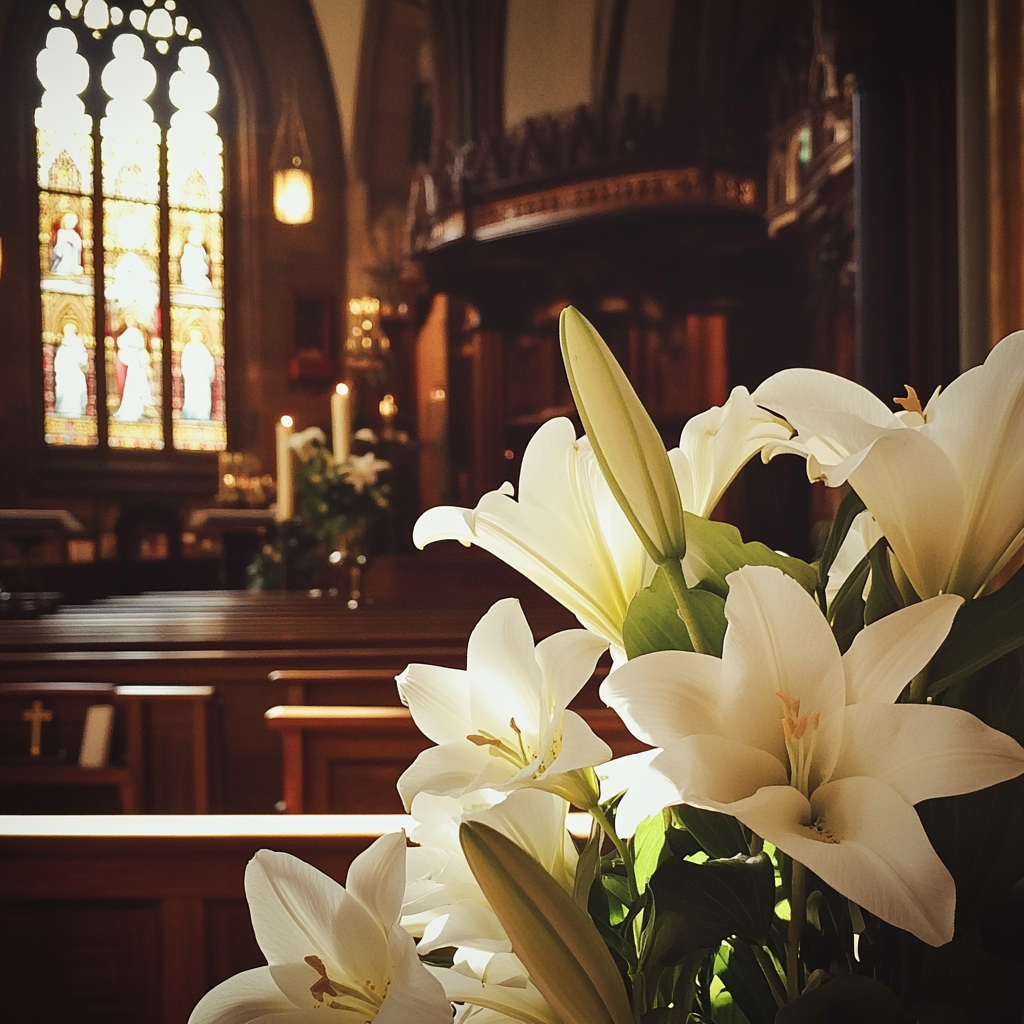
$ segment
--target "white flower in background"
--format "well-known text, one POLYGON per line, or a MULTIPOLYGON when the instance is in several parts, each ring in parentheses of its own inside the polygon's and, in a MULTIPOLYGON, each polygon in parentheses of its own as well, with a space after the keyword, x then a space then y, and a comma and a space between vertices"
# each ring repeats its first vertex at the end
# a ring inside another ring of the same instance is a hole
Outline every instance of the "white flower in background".
POLYGON ((297 455, 302 462, 307 462, 311 457, 315 449, 326 444, 326 434, 318 427, 314 426, 293 434, 289 438, 289 446, 297 455))
POLYGON ((418 548, 439 540, 453 540, 482 547, 516 569, 574 613, 582 624, 616 647, 622 648, 621 628, 630 600, 653 577, 654 567, 604 479, 587 438, 577 439, 571 421, 558 417, 543 424, 532 437, 523 455, 518 501, 513 498, 514 488, 508 483, 482 496, 475 509, 441 505, 422 514, 414 526, 413 539, 418 548))
POLYGON ((736 386, 723 406, 715 406, 690 419, 683 428, 679 446, 668 453, 685 511, 706 519, 713 512, 725 491, 748 461, 768 444, 787 440, 792 432, 786 424, 757 405, 745 387, 736 386))
POLYGON ((511 1021, 527 1024, 561 1024, 560 1019, 530 980, 526 968, 516 956, 509 952, 490 953, 472 950, 458 950, 452 969, 429 968, 443 986, 448 999, 465 1004, 456 1017, 457 1024, 506 1024, 511 1021))
POLYGON ((341 466, 339 472, 343 479, 352 485, 357 494, 362 494, 365 487, 375 484, 378 479, 379 473, 391 468, 391 463, 378 459, 372 451, 360 456, 351 455, 341 466))
POLYGON ((792 442, 779 444, 771 453, 793 451, 807 458, 809 476, 835 487, 849 480, 875 519, 914 588, 921 597, 952 592, 971 599, 984 589, 1024 545, 1024 331, 1003 338, 980 367, 971 368, 922 407, 910 388, 903 413, 895 414, 862 386, 826 372, 791 368, 768 378, 753 394, 754 401, 786 419, 797 432, 792 442))
MULTIPOLYGON (((865 509, 855 517, 828 571, 828 579, 825 591, 827 606, 830 606, 849 576, 882 536, 881 530, 869 512, 865 509)), ((865 597, 870 586, 870 574, 864 589, 865 597)))
POLYGON ((246 868, 245 884, 256 937, 269 965, 239 974, 217 986, 202 999, 190 1016, 190 1024, 241 1024, 271 1021, 336 1021, 340 1024, 409 1024, 451 1024, 451 1007, 440 984, 419 961, 412 938, 398 925, 405 884, 406 839, 403 832, 383 836, 351 863, 347 890, 309 865, 287 854, 260 851, 246 868))
POLYGON ((567 803, 560 796, 538 790, 524 789, 508 794, 488 794, 502 801, 492 806, 466 806, 467 801, 420 792, 413 801, 412 813, 419 823, 410 836, 419 845, 407 851, 408 877, 402 913, 403 928, 421 939, 417 947, 422 954, 447 946, 493 952, 510 951, 510 942, 483 894, 467 862, 459 840, 459 824, 472 819, 491 826, 523 848, 568 891, 572 891, 578 854, 566 826, 567 803))
POLYGON ((663 750, 620 802, 617 818, 620 833, 630 834, 641 820, 667 806, 683 803, 730 814, 868 911, 936 946, 952 938, 955 901, 954 882, 932 847, 912 805, 922 800, 974 791, 1014 777, 1024 772, 1024 751, 1014 740, 961 710, 940 706, 893 703, 907 682, 925 666, 947 634, 962 598, 950 595, 911 605, 864 628, 843 656, 815 602, 795 581, 770 567, 746 567, 729 575, 728 620, 722 659, 680 651, 653 653, 628 662, 602 684, 602 697, 617 710, 635 736, 663 750))
POLYGON ((439 746, 423 751, 401 777, 397 786, 407 809, 419 791, 455 796, 486 788, 505 792, 522 787, 535 787, 583 799, 580 769, 588 769, 611 758, 611 750, 568 705, 590 677, 608 643, 587 630, 570 630, 551 635, 534 647, 533 635, 517 600, 507 599, 495 603, 475 627, 469 639, 466 671, 413 663, 398 677, 399 693, 420 730, 439 746))

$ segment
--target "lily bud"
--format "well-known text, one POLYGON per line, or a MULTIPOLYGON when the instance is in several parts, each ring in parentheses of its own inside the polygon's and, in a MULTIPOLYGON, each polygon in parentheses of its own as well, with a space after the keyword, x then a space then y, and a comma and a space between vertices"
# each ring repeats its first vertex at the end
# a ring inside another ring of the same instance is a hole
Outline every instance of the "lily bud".
POLYGON ((505 836, 481 822, 472 821, 460 825, 460 842, 473 874, 537 988, 564 1024, 632 1024, 633 1019, 624 985, 610 953, 590 917, 535 859, 505 836))
POLYGON ((652 559, 659 564, 681 559, 685 553, 683 511, 676 480, 661 436, 608 347, 590 323, 573 306, 562 310, 560 321, 561 348, 572 393, 586 433, 610 489, 652 559))

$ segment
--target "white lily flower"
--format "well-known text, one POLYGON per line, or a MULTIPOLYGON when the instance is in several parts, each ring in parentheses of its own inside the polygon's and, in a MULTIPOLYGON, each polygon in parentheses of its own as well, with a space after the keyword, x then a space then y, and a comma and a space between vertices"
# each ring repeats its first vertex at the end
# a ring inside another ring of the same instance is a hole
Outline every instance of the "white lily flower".
POLYGON ((794 441, 777 446, 771 453, 794 451, 807 458, 809 476, 835 487, 848 480, 873 515, 916 592, 922 597, 951 592, 971 599, 983 590, 1024 545, 1024 331, 1003 338, 981 366, 970 369, 922 407, 910 388, 905 411, 896 415, 862 386, 825 372, 807 369, 787 369, 766 380, 753 394, 754 401, 789 421, 797 432, 794 441))
POLYGON ((486 899, 467 862, 459 840, 459 825, 464 821, 480 821, 504 834, 535 858, 568 892, 572 891, 578 854, 566 826, 567 803, 555 794, 526 788, 511 793, 494 806, 466 808, 464 801, 420 792, 413 801, 412 813, 419 823, 410 836, 419 845, 408 851, 408 875, 401 922, 409 933, 421 937, 417 950, 422 954, 441 947, 469 948, 487 952, 511 951, 510 941, 486 899))
POLYGON ((584 771, 611 758, 611 750, 568 705, 590 677, 608 643, 587 630, 570 630, 551 635, 534 647, 532 632, 517 600, 509 598, 495 603, 475 627, 468 642, 466 671, 413 663, 398 677, 399 693, 420 730, 439 746, 423 751, 401 777, 397 786, 407 809, 420 791, 455 796, 485 788, 504 792, 523 787, 546 789, 586 803, 584 771))
POLYGON ((349 870, 347 890, 308 864, 287 854, 260 850, 247 867, 245 882, 256 937, 269 965, 239 974, 217 986, 200 1001, 190 1017, 190 1024, 242 1024, 280 1019, 289 1022, 332 1020, 342 1024, 405 1024, 412 1019, 423 1024, 451 1024, 451 1007, 440 984, 419 961, 412 938, 398 925, 405 883, 405 834, 384 835, 354 860, 349 870))
POLYGON ((340 467, 339 472, 343 479, 352 485, 357 494, 362 494, 365 487, 376 483, 380 473, 391 468, 390 462, 378 459, 373 452, 368 452, 363 455, 355 456, 351 455, 340 467))
POLYGON ((456 1018, 459 1024, 505 1024, 510 1021, 526 1024, 561 1024, 561 1021, 529 978, 527 969, 513 953, 486 953, 470 950, 458 950, 452 969, 428 968, 442 985, 448 998, 466 1005, 456 1018))
POLYGON ((776 568, 749 566, 730 574, 723 659, 677 651, 655 653, 632 660, 606 679, 601 692, 639 739, 664 749, 621 801, 616 819, 620 834, 630 834, 641 820, 667 806, 683 803, 730 814, 870 912, 936 946, 952 938, 955 901, 954 882, 932 847, 912 805, 922 800, 974 791, 1014 777, 1024 772, 1024 751, 1012 738, 987 726, 966 711, 940 706, 893 703, 907 682, 925 666, 947 634, 962 599, 950 594, 912 605, 866 627, 843 656, 813 598, 776 568))
POLYGON ((289 446, 297 455, 302 462, 308 461, 317 447, 326 444, 326 436, 320 427, 314 426, 293 434, 289 438, 289 446))
MULTIPOLYGON (((612 646, 615 663, 623 662, 622 625, 630 602, 652 579, 656 566, 621 510, 600 469, 587 436, 577 439, 570 420, 558 417, 543 424, 530 440, 523 457, 518 502, 511 483, 484 495, 475 509, 441 505, 422 514, 414 527, 413 540, 418 548, 439 540, 456 540, 465 545, 476 544, 511 565, 575 614, 582 625, 603 637, 612 646)), ((714 407, 688 421, 681 434, 680 446, 667 452, 684 511, 707 518, 741 468, 766 445, 788 438, 791 430, 755 405, 745 388, 737 387, 723 407, 714 407)))
MULTIPOLYGON (((865 509, 855 517, 829 568, 827 584, 825 590, 827 606, 830 606, 847 579, 882 536, 882 531, 869 512, 865 509)), ((863 592, 865 599, 870 587, 870 575, 863 592)))
POLYGON ((476 544, 516 569, 574 613, 583 625, 620 649, 622 645, 621 627, 630 601, 642 587, 649 584, 655 568, 608 487, 587 438, 577 439, 571 421, 560 417, 542 424, 530 441, 523 456, 518 502, 513 498, 514 488, 508 483, 482 496, 475 510, 441 505, 422 514, 413 528, 413 541, 419 548, 438 540, 457 540, 465 545, 476 544))
POLYGON ((711 514, 725 491, 748 461, 768 445, 788 440, 792 432, 786 424, 757 405, 745 387, 736 386, 723 406, 713 407, 690 419, 683 427, 679 447, 668 452, 684 511, 706 518, 711 514))

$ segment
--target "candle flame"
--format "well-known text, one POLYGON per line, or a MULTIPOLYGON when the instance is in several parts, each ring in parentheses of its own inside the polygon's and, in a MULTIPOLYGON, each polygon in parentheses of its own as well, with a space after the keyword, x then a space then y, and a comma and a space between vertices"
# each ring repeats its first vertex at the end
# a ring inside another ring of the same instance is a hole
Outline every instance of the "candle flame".
POLYGON ((336 392, 341 395, 345 395, 349 393, 349 388, 347 384, 343 383, 339 383, 336 387, 336 392))
POLYGON ((288 415, 282 416, 280 421, 281 425, 289 428, 294 425, 294 421, 292 417, 288 415))

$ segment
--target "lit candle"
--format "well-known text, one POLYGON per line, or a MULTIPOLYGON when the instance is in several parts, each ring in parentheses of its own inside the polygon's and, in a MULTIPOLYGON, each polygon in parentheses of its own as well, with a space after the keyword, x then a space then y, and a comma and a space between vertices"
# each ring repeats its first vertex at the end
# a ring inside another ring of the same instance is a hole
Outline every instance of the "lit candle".
POLYGON ((331 396, 331 408, 333 451, 335 461, 340 464, 348 459, 350 452, 350 427, 349 412, 350 390, 346 384, 340 382, 331 396))
POLYGON ((293 425, 293 418, 286 415, 281 417, 276 427, 277 483, 277 501, 274 520, 279 523, 289 521, 294 514, 293 480, 290 443, 293 425))

